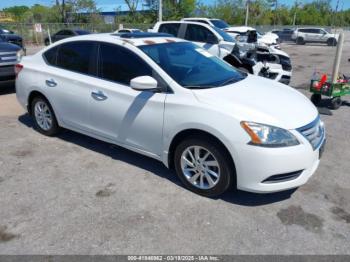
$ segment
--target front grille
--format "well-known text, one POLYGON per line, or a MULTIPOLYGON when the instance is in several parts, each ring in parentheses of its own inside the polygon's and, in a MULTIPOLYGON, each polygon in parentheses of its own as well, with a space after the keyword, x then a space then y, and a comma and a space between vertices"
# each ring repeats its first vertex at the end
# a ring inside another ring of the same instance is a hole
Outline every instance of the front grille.
POLYGON ((272 79, 276 79, 276 78, 278 75, 278 73, 269 73, 267 77, 267 78, 272 79))
POLYGON ((279 82, 283 83, 284 84, 288 85, 290 82, 291 77, 289 76, 283 75, 280 80, 279 82))
POLYGON ((297 129, 310 143, 311 144, 313 149, 315 150, 320 146, 324 139, 325 135, 325 131, 324 126, 319 117, 319 115, 314 121, 307 125, 303 127, 297 129))
POLYGON ((1 53, 0 51, 0 64, 16 63, 15 62, 17 61, 17 57, 16 52, 5 52, 1 53))
POLYGON ((282 55, 279 55, 280 62, 282 66, 283 70, 287 71, 291 71, 292 69, 291 61, 290 58, 282 55))
POLYGON ((8 40, 9 43, 17 45, 21 47, 23 47, 23 44, 21 39, 12 39, 8 40))
POLYGON ((303 171, 304 170, 301 170, 297 171, 288 173, 275 175, 271 176, 266 179, 261 182, 263 183, 275 183, 289 181, 295 179, 301 175, 303 171))

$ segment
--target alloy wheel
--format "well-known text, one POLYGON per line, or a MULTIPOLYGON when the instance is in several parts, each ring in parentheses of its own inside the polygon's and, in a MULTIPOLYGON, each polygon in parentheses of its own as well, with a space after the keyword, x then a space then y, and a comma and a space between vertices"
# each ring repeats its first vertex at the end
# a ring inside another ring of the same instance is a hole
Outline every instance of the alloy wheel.
POLYGON ((210 189, 214 187, 219 181, 220 177, 220 167, 219 163, 213 154, 207 149, 203 147, 199 146, 191 146, 186 148, 183 152, 181 156, 181 166, 182 172, 186 179, 194 186, 200 189, 210 189))
POLYGON ((50 130, 52 127, 53 122, 52 115, 51 111, 48 105, 43 101, 39 101, 35 104, 34 109, 35 120, 40 128, 46 131, 50 130))

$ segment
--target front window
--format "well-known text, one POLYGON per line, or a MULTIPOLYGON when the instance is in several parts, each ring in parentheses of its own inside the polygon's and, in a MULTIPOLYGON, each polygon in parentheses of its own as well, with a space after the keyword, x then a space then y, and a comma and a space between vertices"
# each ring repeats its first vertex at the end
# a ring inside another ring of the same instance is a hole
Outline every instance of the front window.
POLYGON ((230 27, 229 26, 225 21, 216 19, 211 19, 213 20, 210 20, 212 24, 216 27, 221 29, 226 28, 230 27))
POLYGON ((246 76, 235 69, 225 62, 215 56, 212 55, 205 50, 189 42, 179 42, 173 43, 147 45, 138 47, 158 64, 163 70, 179 84, 184 87, 191 89, 214 88, 226 85, 243 80, 246 76))
POLYGON ((85 35, 90 34, 90 32, 85 30, 76 30, 75 32, 79 35, 85 35))
POLYGON ((235 40, 228 34, 222 30, 217 27, 213 27, 214 30, 222 37, 224 41, 229 42, 235 42, 235 40))

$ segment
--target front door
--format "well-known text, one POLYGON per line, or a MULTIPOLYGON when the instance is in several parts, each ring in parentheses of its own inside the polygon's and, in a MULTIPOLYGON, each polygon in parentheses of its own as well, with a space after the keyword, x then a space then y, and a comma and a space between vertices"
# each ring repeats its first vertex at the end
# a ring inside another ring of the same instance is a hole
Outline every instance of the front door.
POLYGON ((90 98, 89 112, 90 120, 90 127, 94 133, 115 141, 120 144, 128 146, 144 151, 153 155, 161 156, 162 146, 163 120, 164 106, 166 95, 165 93, 157 93, 149 91, 139 91, 133 90, 130 86, 130 80, 138 76, 148 75, 152 77, 152 69, 138 56, 126 48, 106 43, 101 43, 99 50, 99 66, 98 79, 94 80, 95 89, 91 91, 90 98))
POLYGON ((186 32, 184 37, 186 40, 194 42, 197 45, 203 48, 209 52, 211 54, 215 56, 220 56, 219 51, 218 39, 217 38, 213 32, 212 32, 204 26, 193 24, 187 24, 186 32), (216 41, 212 41, 215 40, 216 38, 216 41))

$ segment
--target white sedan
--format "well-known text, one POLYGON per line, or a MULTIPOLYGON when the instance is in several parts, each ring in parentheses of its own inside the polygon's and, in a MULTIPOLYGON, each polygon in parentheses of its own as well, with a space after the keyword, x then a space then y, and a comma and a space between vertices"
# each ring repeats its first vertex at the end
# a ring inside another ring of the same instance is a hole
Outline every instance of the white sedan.
POLYGON ((145 34, 123 36, 110 34, 85 35, 62 40, 30 57, 25 57, 16 67, 17 76, 16 91, 18 100, 33 118, 36 129, 44 135, 52 136, 65 128, 121 146, 161 161, 168 167, 176 169, 176 174, 188 189, 206 196, 220 195, 232 186, 252 192, 273 192, 297 187, 307 182, 318 166, 325 139, 324 127, 314 106, 304 95, 285 85, 263 78, 241 73, 222 60, 191 43, 165 34, 145 34))

